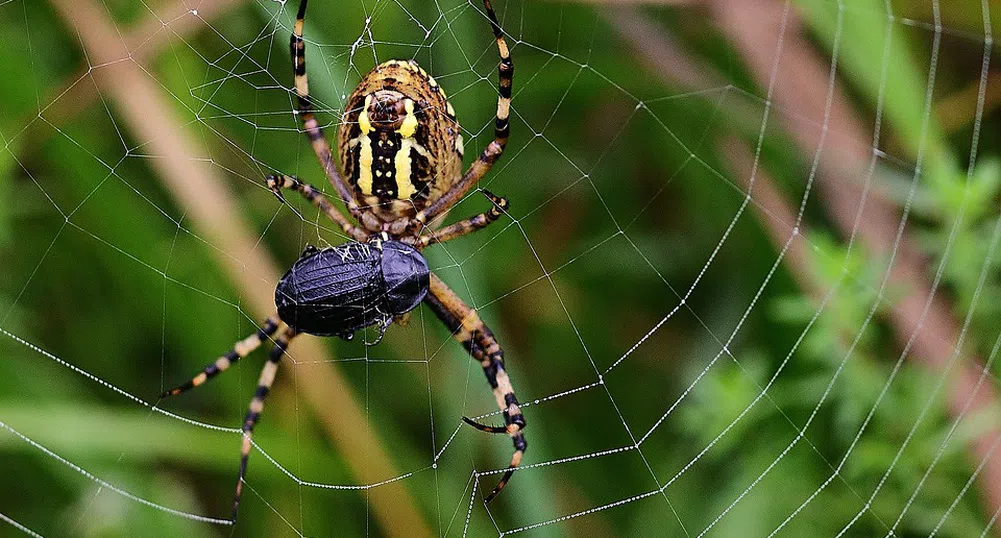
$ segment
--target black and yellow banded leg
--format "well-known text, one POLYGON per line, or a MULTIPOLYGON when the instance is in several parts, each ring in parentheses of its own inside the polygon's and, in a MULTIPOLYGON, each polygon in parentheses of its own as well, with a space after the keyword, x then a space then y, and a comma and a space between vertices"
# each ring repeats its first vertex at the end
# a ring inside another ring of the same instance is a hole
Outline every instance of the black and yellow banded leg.
POLYGON ((356 219, 360 219, 361 213, 359 206, 355 199, 351 188, 338 172, 332 156, 331 146, 327 140, 314 113, 309 94, 305 57, 305 42, 303 38, 304 19, 308 0, 300 0, 300 3, 294 28, 290 41, 290 52, 294 68, 294 83, 297 96, 298 114, 303 122, 304 130, 319 161, 328 179, 336 190, 338 195, 346 204, 349 211, 356 219))
POLYGON ((509 204, 506 198, 497 196, 486 190, 481 191, 489 198, 493 205, 488 211, 450 225, 439 230, 422 235, 419 240, 420 249, 432 244, 442 243, 465 235, 483 228, 496 221, 507 211, 509 204))
POLYGON ((277 314, 272 314, 255 333, 239 341, 227 352, 205 367, 200 373, 190 380, 179 386, 161 393, 160 398, 177 395, 200 385, 224 371, 256 349, 276 332, 281 324, 277 314))
POLYGON ((263 409, 265 400, 275 379, 279 364, 287 350, 289 344, 295 334, 291 329, 286 327, 275 339, 275 344, 270 353, 269 358, 262 370, 259 378, 257 388, 248 408, 242 427, 242 434, 241 457, 238 478, 235 491, 232 515, 232 521, 236 522, 251 446, 252 432, 259 419, 263 409))
POLYGON ((266 186, 284 203, 284 198, 281 193, 282 189, 296 190, 307 200, 323 212, 348 235, 357 241, 365 242, 368 238, 368 233, 358 226, 353 224, 320 192, 313 186, 303 182, 292 176, 282 175, 269 175, 266 179, 266 186))
POLYGON ((494 34, 500 58, 498 69, 498 90, 499 94, 495 122, 495 138, 491 141, 457 183, 440 198, 415 216, 416 220, 424 224, 447 210, 466 194, 492 167, 501 156, 506 146, 510 131, 509 119, 513 82, 514 66, 510 51, 495 13, 489 0, 484 0, 484 7, 494 34))
POLYGON ((455 339, 460 342, 473 358, 479 361, 504 419, 505 426, 494 426, 484 425, 463 416, 465 422, 479 430, 491 433, 508 434, 512 439, 514 450, 508 469, 494 488, 486 497, 485 502, 491 502, 505 486, 521 462, 527 447, 523 432, 527 422, 522 414, 509 377, 504 367, 503 350, 490 330, 480 319, 476 311, 468 306, 432 272, 429 294, 424 301, 443 323, 451 330, 455 339))

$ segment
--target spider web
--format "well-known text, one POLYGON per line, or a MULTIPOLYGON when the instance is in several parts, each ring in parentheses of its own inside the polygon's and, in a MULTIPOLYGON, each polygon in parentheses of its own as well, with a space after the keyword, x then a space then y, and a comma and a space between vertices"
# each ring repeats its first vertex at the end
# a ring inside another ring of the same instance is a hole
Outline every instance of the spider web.
MULTIPOLYGON (((0 208, 0 244, 5 257, 0 322, 4 350, 0 436, 13 493, 2 496, 0 519, 28 535, 328 535, 551 536, 994 535, 1001 502, 995 359, 999 349, 998 212, 996 6, 990 3, 906 5, 826 0, 761 4, 736 1, 646 8, 525 1, 496 4, 517 67, 509 149, 480 186, 511 199, 510 213, 484 231, 426 250, 431 267, 478 312, 499 337, 529 425, 527 458, 497 502, 481 502, 510 458, 510 441, 462 426, 461 416, 500 422, 479 367, 424 308, 375 347, 301 337, 290 349, 257 429, 238 525, 227 522, 242 420, 265 354, 260 350, 202 388, 162 402, 154 395, 183 381, 261 323, 260 303, 305 245, 335 245, 346 238, 305 201, 278 204, 262 183, 269 172, 296 174, 332 196, 296 120, 287 45, 295 6, 267 0, 60 1, 0 1, 9 76, 1 87, 12 110, 2 122, 6 195, 0 208)), ((314 2, 305 27, 310 85, 320 120, 333 137, 347 93, 374 64, 395 57, 416 59, 446 89, 462 123, 469 160, 491 140, 496 97, 496 50, 481 4, 471 0, 314 2)), ((486 210, 487 201, 475 190, 451 211, 450 220, 486 210)))

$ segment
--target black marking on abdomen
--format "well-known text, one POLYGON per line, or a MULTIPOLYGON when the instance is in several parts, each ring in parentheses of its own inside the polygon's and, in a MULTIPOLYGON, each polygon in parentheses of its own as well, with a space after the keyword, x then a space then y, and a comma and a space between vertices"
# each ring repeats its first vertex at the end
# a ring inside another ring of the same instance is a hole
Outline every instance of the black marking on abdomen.
POLYGON ((346 161, 344 164, 344 169, 348 177, 348 183, 352 186, 357 186, 360 173, 359 165, 360 161, 360 155, 361 145, 357 144, 346 152, 346 161))
POLYGON ((411 149, 410 155, 411 161, 411 181, 416 190, 415 197, 426 199, 429 193, 430 177, 430 161, 426 156, 422 155, 415 149, 411 149))
POLYGON ((401 146, 401 136, 398 132, 382 129, 378 129, 372 136, 372 144, 373 156, 372 173, 373 181, 372 192, 382 200, 395 199, 397 192, 395 157, 401 146))

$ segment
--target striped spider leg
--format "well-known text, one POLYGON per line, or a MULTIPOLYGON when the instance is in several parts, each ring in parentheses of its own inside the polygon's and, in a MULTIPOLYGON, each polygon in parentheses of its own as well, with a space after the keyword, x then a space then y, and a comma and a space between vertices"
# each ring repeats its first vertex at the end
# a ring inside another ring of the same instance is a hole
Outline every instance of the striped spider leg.
POLYGON ((521 411, 510 380, 504 366, 504 352, 491 331, 479 317, 476 311, 467 305, 432 272, 430 291, 424 302, 451 331, 454 339, 461 343, 474 360, 479 361, 504 418, 505 426, 485 425, 463 416, 465 422, 479 430, 490 433, 507 434, 512 438, 514 451, 508 468, 498 483, 486 497, 485 502, 490 503, 505 486, 521 462, 528 445, 522 432, 527 424, 521 411))
POLYGON ((237 342, 232 349, 207 366, 192 379, 177 387, 162 393, 161 398, 177 395, 199 386, 222 372, 258 348, 265 340, 274 336, 274 346, 260 376, 258 384, 242 426, 243 439, 239 472, 235 493, 231 520, 235 523, 242 492, 243 483, 250 451, 252 433, 263 409, 264 401, 274 380, 278 365, 295 333, 278 319, 277 314, 272 314, 257 332, 237 342))
POLYGON ((486 175, 504 152, 510 133, 509 117, 513 83, 514 64, 507 44, 490 0, 484 0, 484 6, 491 23, 500 58, 498 69, 498 98, 495 122, 495 136, 457 183, 452 186, 450 190, 416 215, 416 220, 421 224, 426 224, 449 209, 486 175))

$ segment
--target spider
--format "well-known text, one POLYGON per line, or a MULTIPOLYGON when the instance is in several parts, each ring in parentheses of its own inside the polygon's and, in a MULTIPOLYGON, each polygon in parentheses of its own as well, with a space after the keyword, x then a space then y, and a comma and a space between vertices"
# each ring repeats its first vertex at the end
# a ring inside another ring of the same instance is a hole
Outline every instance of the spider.
POLYGON ((350 338, 356 330, 379 323, 380 332, 424 302, 475 360, 479 361, 504 418, 505 426, 484 425, 463 416, 466 423, 484 432, 509 435, 515 448, 508 468, 484 501, 489 503, 502 490, 523 458, 527 443, 522 432, 526 425, 504 364, 504 351, 477 313, 428 268, 420 250, 482 229, 506 213, 507 199, 482 191, 493 205, 488 211, 433 231, 426 224, 443 215, 486 175, 504 151, 509 135, 509 117, 514 64, 490 0, 482 1, 500 54, 498 96, 494 138, 463 174, 463 141, 453 108, 437 81, 414 61, 391 60, 378 65, 361 80, 346 102, 337 135, 340 172, 335 165, 331 147, 313 111, 308 89, 303 28, 308 0, 301 0, 290 43, 298 115, 320 164, 356 225, 314 187, 288 175, 269 175, 266 186, 283 202, 282 189, 298 191, 354 240, 323 251, 309 245, 276 287, 276 311, 259 328, 184 384, 163 393, 160 398, 176 395, 198 386, 222 372, 272 338, 274 343, 242 426, 241 458, 231 520, 236 521, 250 451, 252 433, 289 342, 300 333, 350 338))

